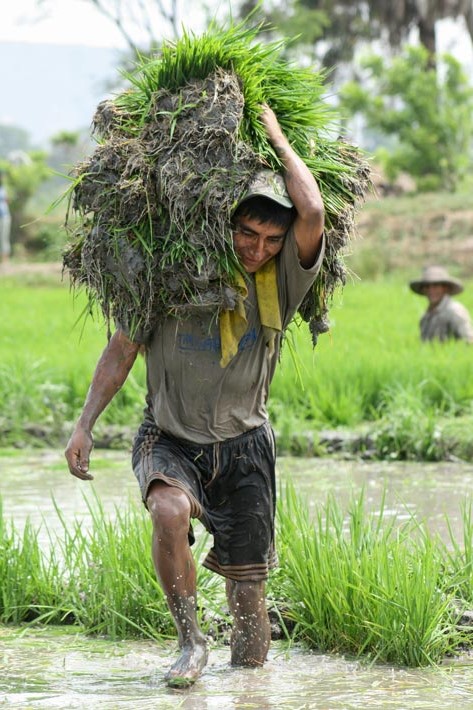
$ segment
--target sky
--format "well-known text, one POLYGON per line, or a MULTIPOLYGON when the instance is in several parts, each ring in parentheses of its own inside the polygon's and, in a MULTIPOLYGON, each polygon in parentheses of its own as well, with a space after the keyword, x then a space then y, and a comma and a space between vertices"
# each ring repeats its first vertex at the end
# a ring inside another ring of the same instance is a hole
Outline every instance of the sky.
POLYGON ((84 44, 94 46, 123 47, 124 43, 120 35, 111 22, 107 21, 95 8, 82 0, 48 0, 43 6, 49 10, 39 8, 36 0, 3 0, 1 12, 0 31, 0 41, 39 43, 84 44))
MULTIPOLYGON (((116 27, 86 0, 23 0, 1 0, 0 21, 0 42, 20 42, 87 45, 91 46, 125 48, 125 41, 116 27)), ((204 2, 192 0, 180 0, 181 20, 191 30, 202 31, 204 14, 202 10, 204 2)), ((212 8, 228 8, 232 2, 212 0, 206 4, 212 8)))
MULTIPOLYGON (((14 72, 2 71, 2 93, 0 97, 0 125, 15 126, 26 130, 35 147, 44 147, 52 136, 62 130, 76 131, 87 128, 99 102, 109 94, 105 86, 117 78, 121 50, 127 50, 126 42, 115 25, 86 0, 0 0, 0 67, 14 67, 14 72)), ((205 5, 211 9, 211 14, 227 12, 232 0, 177 0, 186 28, 199 33, 205 29, 205 5)), ((149 46, 147 33, 141 36, 135 33, 132 37, 138 45, 149 46)), ((128 6, 136 8, 136 0, 132 0, 128 6)), ((143 0, 155 6, 157 0, 143 0)), ((167 27, 165 37, 173 36, 167 27)))

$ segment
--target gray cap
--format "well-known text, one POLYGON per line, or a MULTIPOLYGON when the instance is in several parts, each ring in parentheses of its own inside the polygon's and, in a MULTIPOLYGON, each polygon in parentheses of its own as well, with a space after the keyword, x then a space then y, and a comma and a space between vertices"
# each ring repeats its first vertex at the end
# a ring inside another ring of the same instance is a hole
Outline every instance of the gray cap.
POLYGON ((449 287, 450 294, 455 295, 461 293, 463 290, 463 286, 460 281, 450 276, 445 268, 440 266, 429 266, 424 268, 421 278, 410 282, 410 288, 416 293, 422 295, 425 286, 436 284, 441 284, 449 287))
POLYGON ((292 201, 289 196, 284 179, 280 174, 268 169, 264 169, 257 172, 252 179, 246 192, 241 199, 240 203, 245 201, 250 198, 257 196, 265 197, 289 209, 294 206, 292 201))

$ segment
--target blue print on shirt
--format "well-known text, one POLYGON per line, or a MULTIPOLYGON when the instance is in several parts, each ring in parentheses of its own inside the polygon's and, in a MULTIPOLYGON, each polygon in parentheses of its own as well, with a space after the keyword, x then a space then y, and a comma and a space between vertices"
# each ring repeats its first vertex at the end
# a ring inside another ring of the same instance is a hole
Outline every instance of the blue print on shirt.
MULTIPOLYGON (((213 337, 209 336, 205 337, 198 337, 191 333, 183 333, 178 335, 178 348, 180 352, 209 352, 220 353, 221 347, 221 341, 219 336, 213 337)), ((257 335, 256 328, 253 328, 244 334, 240 341, 238 348, 239 352, 253 347, 257 339, 257 335)))
POLYGON ((246 332, 242 337, 239 343, 238 350, 240 352, 244 350, 252 348, 255 343, 257 339, 257 335, 256 328, 252 328, 252 329, 246 332))
POLYGON ((197 337, 191 333, 183 333, 178 335, 178 348, 180 352, 216 352, 220 350, 220 337, 212 337, 208 336, 203 338, 197 337))

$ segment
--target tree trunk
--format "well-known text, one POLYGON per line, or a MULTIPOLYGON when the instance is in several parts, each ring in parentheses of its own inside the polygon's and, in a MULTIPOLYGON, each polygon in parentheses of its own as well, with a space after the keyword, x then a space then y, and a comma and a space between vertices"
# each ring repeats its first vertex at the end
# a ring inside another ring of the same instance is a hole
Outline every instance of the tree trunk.
POLYGON ((430 57, 429 63, 432 68, 435 67, 436 61, 435 59, 436 55, 436 43, 435 20, 429 16, 424 18, 420 18, 418 22, 419 36, 420 43, 429 51, 430 57))
POLYGON ((471 5, 466 11, 464 15, 466 26, 472 40, 473 42, 473 2, 471 5))

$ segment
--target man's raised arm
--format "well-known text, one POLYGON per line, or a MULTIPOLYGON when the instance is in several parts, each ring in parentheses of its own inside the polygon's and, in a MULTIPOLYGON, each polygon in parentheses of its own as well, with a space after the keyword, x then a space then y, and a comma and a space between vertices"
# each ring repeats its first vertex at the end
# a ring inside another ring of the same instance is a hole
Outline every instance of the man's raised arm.
POLYGON ((295 207, 297 214, 294 224, 294 234, 298 248, 300 263, 305 268, 311 268, 315 261, 322 237, 324 226, 324 207, 322 197, 316 181, 302 159, 296 154, 282 130, 275 114, 265 103, 262 108, 261 119, 265 127, 268 137, 283 165, 284 171, 284 176, 288 193, 295 207))

